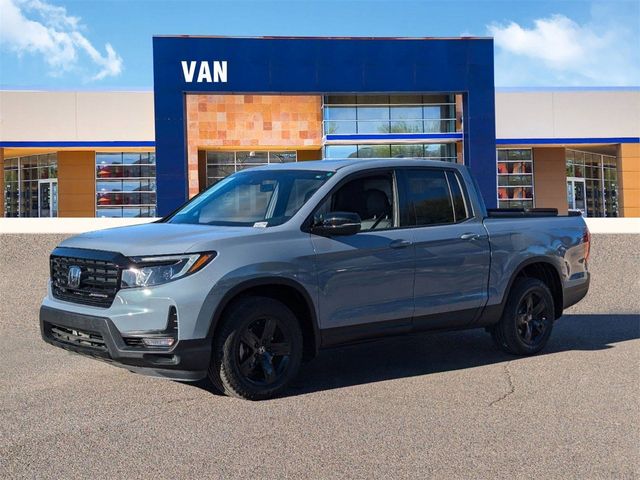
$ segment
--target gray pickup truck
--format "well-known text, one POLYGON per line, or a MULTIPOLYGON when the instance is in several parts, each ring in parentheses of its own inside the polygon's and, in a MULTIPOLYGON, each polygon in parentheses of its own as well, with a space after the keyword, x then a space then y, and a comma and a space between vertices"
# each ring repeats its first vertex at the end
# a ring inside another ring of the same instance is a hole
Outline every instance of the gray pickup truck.
POLYGON ((581 216, 542 210, 487 210, 466 167, 445 162, 403 159, 300 162, 251 168, 223 179, 162 220, 152 223, 82 234, 63 241, 51 254, 49 290, 40 310, 41 333, 46 342, 65 349, 103 359, 136 372, 192 382, 208 376, 221 392, 248 399, 265 399, 279 394, 296 375, 303 360, 312 358, 322 348, 374 338, 415 332, 471 328, 486 328, 499 348, 516 355, 533 355, 546 345, 554 323, 566 309, 588 293, 590 234, 581 216))

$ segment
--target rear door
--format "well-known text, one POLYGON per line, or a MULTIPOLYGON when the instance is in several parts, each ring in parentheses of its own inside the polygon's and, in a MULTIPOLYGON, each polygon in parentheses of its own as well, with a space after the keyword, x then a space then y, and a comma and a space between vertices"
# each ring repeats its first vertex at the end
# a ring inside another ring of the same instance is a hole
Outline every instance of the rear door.
POLYGON ((415 248, 416 264, 414 295, 414 328, 418 330, 448 327, 465 326, 472 322, 486 302, 490 259, 489 240, 480 216, 475 217, 461 177, 453 169, 425 168, 405 168, 397 170, 400 196, 400 226, 410 229, 415 248))
POLYGON ((327 237, 311 235, 316 256, 319 290, 320 325, 322 329, 330 329, 334 332, 324 332, 324 336, 336 334, 342 338, 330 338, 329 342, 345 341, 360 337, 392 333, 410 330, 413 307, 414 250, 410 236, 412 232, 398 228, 397 196, 393 170, 376 170, 347 179, 320 205, 316 214, 332 211, 344 211, 358 213, 362 220, 362 230, 355 235, 327 237))

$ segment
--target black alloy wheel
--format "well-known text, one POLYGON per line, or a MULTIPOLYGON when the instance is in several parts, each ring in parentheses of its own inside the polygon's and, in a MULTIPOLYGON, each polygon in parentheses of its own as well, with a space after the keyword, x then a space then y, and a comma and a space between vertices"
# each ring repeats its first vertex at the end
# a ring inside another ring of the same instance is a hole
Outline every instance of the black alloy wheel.
POLYGON ((271 317, 265 317, 254 321, 243 329, 237 347, 237 359, 239 370, 246 380, 260 386, 265 386, 275 383, 283 375, 290 360, 292 339, 290 334, 277 318, 271 317))
POLYGON ((539 279, 523 277, 516 279, 509 294, 501 319, 491 330, 492 336, 496 344, 506 352, 517 355, 530 355, 539 352, 546 344, 550 336, 555 318, 554 300, 548 286, 539 279))
POLYGON ((227 395, 252 400, 260 400, 274 397, 283 391, 297 374, 302 360, 303 344, 302 332, 299 320, 285 304, 272 298, 253 296, 247 296, 234 301, 225 311, 215 335, 211 363, 209 369, 209 377, 216 388, 227 395))
POLYGON ((548 306, 541 296, 532 291, 527 294, 521 301, 518 307, 517 320, 517 326, 518 334, 524 343, 534 346, 544 338, 544 334, 548 324, 548 306))

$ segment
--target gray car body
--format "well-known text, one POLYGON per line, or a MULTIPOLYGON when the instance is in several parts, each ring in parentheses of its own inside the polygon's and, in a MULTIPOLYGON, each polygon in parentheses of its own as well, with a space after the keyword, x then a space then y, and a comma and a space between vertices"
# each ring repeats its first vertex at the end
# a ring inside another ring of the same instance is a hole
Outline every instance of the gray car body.
POLYGON ((127 257, 216 251, 217 257, 203 269, 182 279, 154 287, 121 289, 109 309, 58 300, 49 292, 42 306, 71 314, 108 318, 124 337, 128 332, 161 331, 167 326, 167 308, 175 306, 178 313, 178 340, 210 339, 225 305, 244 290, 262 285, 272 285, 296 289, 308 304, 314 339, 314 349, 359 338, 418 330, 479 327, 498 322, 509 288, 516 274, 529 263, 538 262, 553 266, 561 283, 561 310, 586 295, 589 277, 583 242, 586 225, 580 216, 534 218, 489 218, 483 202, 466 168, 456 164, 410 159, 379 159, 305 162, 265 166, 256 168, 318 170, 335 172, 286 224, 270 227, 229 227, 165 223, 159 222, 86 233, 63 240, 61 247, 118 252, 127 257), (408 167, 451 169, 457 171, 464 180, 473 217, 459 224, 368 231, 345 237, 316 236, 303 227, 323 198, 346 179, 367 171, 397 169, 408 167), (391 248, 390 244, 397 240, 407 241, 408 248, 391 248), (461 238, 474 234, 472 241, 461 238))

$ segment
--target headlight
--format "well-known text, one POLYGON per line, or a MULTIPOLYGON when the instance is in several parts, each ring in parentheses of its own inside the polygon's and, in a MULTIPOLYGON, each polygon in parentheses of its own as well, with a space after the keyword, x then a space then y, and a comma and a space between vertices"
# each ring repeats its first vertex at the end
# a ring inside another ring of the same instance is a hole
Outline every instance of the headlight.
POLYGON ((162 284, 187 276, 200 270, 216 256, 215 252, 204 253, 132 258, 133 264, 126 269, 122 271, 121 284, 121 288, 144 287, 154 286, 162 284))

